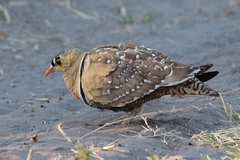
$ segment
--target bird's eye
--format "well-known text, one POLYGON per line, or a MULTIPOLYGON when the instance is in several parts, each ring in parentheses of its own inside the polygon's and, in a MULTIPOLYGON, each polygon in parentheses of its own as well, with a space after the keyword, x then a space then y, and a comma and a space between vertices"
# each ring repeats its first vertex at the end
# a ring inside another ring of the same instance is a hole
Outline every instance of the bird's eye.
POLYGON ((53 59, 51 63, 53 67, 54 66, 57 64, 57 65, 61 65, 62 63, 62 61, 60 57, 57 57, 53 59))
POLYGON ((60 59, 56 59, 56 64, 61 65, 61 60, 60 59))

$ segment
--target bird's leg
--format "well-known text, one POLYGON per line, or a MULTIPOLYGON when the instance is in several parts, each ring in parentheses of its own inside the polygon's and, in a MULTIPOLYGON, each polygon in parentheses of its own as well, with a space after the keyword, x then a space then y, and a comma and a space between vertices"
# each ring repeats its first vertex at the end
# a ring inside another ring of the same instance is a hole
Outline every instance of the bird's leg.
POLYGON ((139 105, 141 106, 134 107, 132 111, 131 112, 128 117, 131 118, 129 117, 133 117, 137 115, 137 114, 141 112, 143 105, 139 105))
POLYGON ((132 120, 131 116, 132 117, 133 117, 137 115, 139 112, 140 114, 141 108, 142 110, 143 105, 139 105, 141 106, 134 107, 130 114, 129 115, 125 115, 120 117, 114 120, 116 121, 121 120, 125 120, 123 119, 129 118, 129 119, 122 122, 122 124, 129 124, 132 120))
POLYGON ((136 116, 137 114, 141 112, 143 105, 139 105, 141 106, 134 107, 130 114, 126 117, 131 119, 122 122, 122 124, 129 124, 132 120, 134 118, 130 118, 136 116))
POLYGON ((181 94, 174 88, 169 88, 169 92, 171 96, 177 95, 179 98, 182 98, 181 94))

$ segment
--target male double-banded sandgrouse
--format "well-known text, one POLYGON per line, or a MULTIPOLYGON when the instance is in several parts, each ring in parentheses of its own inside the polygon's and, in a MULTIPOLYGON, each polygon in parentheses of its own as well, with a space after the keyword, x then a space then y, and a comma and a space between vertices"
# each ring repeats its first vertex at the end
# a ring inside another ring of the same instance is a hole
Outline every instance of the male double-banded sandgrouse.
POLYGON ((109 109, 115 111, 122 111, 131 112, 130 116, 135 116, 140 112, 143 104, 151 100, 159 98, 166 95, 177 96, 182 97, 182 95, 196 95, 219 96, 219 93, 215 91, 204 83, 218 74, 218 71, 205 72, 214 65, 212 64, 207 64, 195 67, 180 63, 171 59, 167 56, 155 50, 142 46, 130 43, 122 43, 118 44, 114 44, 98 47, 86 52, 82 52, 80 49, 69 49, 61 52, 53 58, 50 68, 45 73, 46 76, 55 71, 59 71, 63 72, 63 77, 67 87, 71 93, 83 102, 93 107, 101 109, 109 109))

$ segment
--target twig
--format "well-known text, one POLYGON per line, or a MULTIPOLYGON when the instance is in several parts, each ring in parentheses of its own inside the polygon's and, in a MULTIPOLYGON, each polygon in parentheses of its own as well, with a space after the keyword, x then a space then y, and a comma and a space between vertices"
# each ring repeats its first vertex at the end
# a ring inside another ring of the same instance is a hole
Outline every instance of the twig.
POLYGON ((10 128, 11 128, 19 124, 20 121, 17 121, 17 122, 11 125, 10 128))
POLYGON ((48 28, 49 27, 51 30, 53 27, 53 26, 51 22, 47 19, 44 20, 44 21, 48 28))
POLYGON ((24 103, 23 105, 18 108, 18 109, 22 109, 25 105, 24 103))
POLYGON ((4 71, 1 67, 0 69, 0 74, 3 75, 4 75, 4 71))
POLYGON ((48 102, 49 104, 50 98, 36 98, 35 100, 38 102, 48 102))
POLYGON ((229 91, 221 92, 225 94, 226 93, 230 93, 238 91, 240 91, 240 88, 237 88, 229 91))
POLYGON ((46 133, 48 133, 50 127, 49 126, 45 132, 46 133))
POLYGON ((31 158, 32 149, 30 149, 26 160, 30 160, 31 158))
MULTIPOLYGON (((29 34, 33 37, 38 39, 51 40, 58 40, 62 38, 62 35, 59 34, 55 35, 42 35, 36 34, 29 32, 27 33, 29 34)), ((18 37, 21 38, 23 37, 18 37)))
POLYGON ((148 136, 151 137, 156 137, 161 136, 161 134, 159 135, 157 134, 160 129, 160 127, 159 129, 157 125, 156 124, 156 129, 154 129, 151 127, 149 125, 147 121, 147 119, 148 117, 143 118, 145 117, 141 117, 144 121, 147 127, 147 128, 143 126, 142 126, 146 131, 143 133, 142 134, 146 133, 147 131, 151 131, 153 134, 153 136, 148 136))
POLYGON ((91 20, 93 20, 97 22, 99 21, 94 17, 86 14, 81 11, 77 10, 78 9, 71 8, 71 11, 74 13, 78 16, 84 19, 91 20))
POLYGON ((4 16, 6 20, 6 23, 9 24, 11 23, 11 18, 6 7, 5 9, 1 4, 0 7, 0 11, 2 11, 4 16))
POLYGON ((111 149, 115 147, 114 143, 120 140, 118 139, 110 143, 103 147, 103 150, 107 150, 111 149))
POLYGON ((220 97, 221 100, 224 108, 224 110, 230 122, 232 122, 232 117, 228 112, 223 98, 221 94, 222 93, 219 93, 220 97))
POLYGON ((68 0, 64 3, 60 3, 59 5, 63 7, 67 7, 65 8, 71 11, 79 17, 84 19, 91 20, 96 21, 94 22, 99 22, 99 19, 98 21, 97 17, 89 15, 81 11, 76 9, 71 6, 71 2, 68 0))
POLYGON ((147 116, 159 113, 157 112, 149 112, 151 113, 146 113, 138 116, 130 117, 120 120, 115 121, 113 122, 107 123, 100 127, 86 134, 79 138, 80 139, 81 139, 91 134, 92 134, 97 131, 103 128, 111 125, 116 124, 120 122, 126 121, 136 118, 144 116, 147 116))
POLYGON ((59 123, 57 127, 60 132, 63 136, 64 137, 68 140, 66 141, 73 143, 69 137, 67 137, 66 133, 62 130, 61 125, 62 127, 62 123, 60 123, 60 125, 59 123))

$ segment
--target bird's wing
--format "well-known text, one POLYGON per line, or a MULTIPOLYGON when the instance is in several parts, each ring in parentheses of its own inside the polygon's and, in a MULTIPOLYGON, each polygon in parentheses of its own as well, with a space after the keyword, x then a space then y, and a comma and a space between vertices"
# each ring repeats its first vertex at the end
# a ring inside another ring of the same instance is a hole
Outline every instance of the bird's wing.
POLYGON ((104 46, 96 48, 86 53, 84 64, 84 70, 81 78, 82 88, 86 96, 91 100, 112 106, 116 107, 120 107, 132 102, 148 94, 161 87, 167 87, 177 85, 195 76, 193 75, 199 72, 201 68, 196 68, 173 61, 167 56, 161 53, 143 46, 139 46, 128 43, 120 43, 122 44, 104 46))

